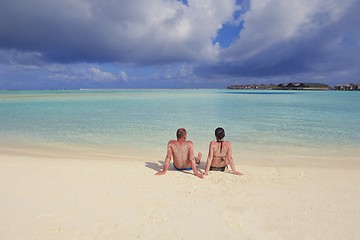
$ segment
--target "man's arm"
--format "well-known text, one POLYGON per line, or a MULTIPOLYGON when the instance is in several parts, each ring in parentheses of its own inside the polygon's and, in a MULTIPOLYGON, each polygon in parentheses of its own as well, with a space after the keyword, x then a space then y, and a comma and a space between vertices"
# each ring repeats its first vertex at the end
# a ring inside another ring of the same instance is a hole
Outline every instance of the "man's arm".
POLYGON ((158 175, 162 175, 166 174, 167 171, 169 167, 172 156, 172 150, 170 146, 170 142, 169 141, 167 148, 167 154, 165 159, 165 163, 162 171, 159 171, 155 174, 158 175))
POLYGON ((194 146, 192 142, 188 143, 190 144, 189 153, 189 158, 191 162, 192 169, 194 173, 194 175, 200 178, 203 178, 203 176, 200 172, 199 174, 195 161, 194 152, 194 146))

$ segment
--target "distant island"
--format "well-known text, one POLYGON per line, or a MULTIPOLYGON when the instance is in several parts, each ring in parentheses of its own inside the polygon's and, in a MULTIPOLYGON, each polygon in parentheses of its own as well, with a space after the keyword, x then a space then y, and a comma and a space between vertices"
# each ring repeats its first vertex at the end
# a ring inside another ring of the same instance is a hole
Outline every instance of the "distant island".
POLYGON ((301 82, 299 83, 282 83, 277 85, 273 84, 254 84, 236 85, 232 85, 227 87, 227 89, 246 89, 267 90, 303 90, 324 91, 330 90, 351 91, 360 91, 360 84, 351 84, 353 83, 334 85, 336 86, 332 87, 326 84, 320 83, 305 83, 301 82))

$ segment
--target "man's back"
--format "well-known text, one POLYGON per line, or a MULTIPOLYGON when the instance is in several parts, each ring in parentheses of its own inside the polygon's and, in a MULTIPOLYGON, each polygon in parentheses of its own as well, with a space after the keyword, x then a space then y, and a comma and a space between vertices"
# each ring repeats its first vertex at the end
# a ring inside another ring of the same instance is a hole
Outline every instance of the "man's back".
POLYGON ((170 140, 167 147, 171 148, 173 159, 175 166, 179 168, 186 167, 188 166, 188 160, 190 160, 194 158, 193 154, 191 150, 193 149, 193 143, 190 141, 186 141, 170 140))

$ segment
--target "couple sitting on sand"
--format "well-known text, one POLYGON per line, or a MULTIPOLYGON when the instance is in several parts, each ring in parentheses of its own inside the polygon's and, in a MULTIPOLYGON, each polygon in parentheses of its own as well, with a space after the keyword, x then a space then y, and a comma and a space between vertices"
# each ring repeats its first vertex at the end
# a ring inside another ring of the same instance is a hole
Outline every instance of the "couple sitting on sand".
POLYGON ((208 175, 209 171, 224 171, 228 164, 230 164, 233 173, 237 175, 242 175, 242 173, 235 170, 235 166, 232 155, 232 149, 230 141, 222 141, 225 136, 225 132, 223 128, 216 128, 215 133, 216 141, 211 141, 210 143, 208 156, 206 166, 205 173, 198 172, 197 166, 200 162, 202 156, 200 152, 198 154, 198 158, 194 157, 194 144, 190 141, 186 141, 186 131, 183 127, 177 130, 177 140, 169 140, 167 148, 167 154, 165 160, 165 164, 162 171, 160 171, 155 175, 164 175, 167 171, 170 164, 171 158, 173 158, 173 165, 176 170, 193 170, 195 176, 203 179, 203 175, 208 175))

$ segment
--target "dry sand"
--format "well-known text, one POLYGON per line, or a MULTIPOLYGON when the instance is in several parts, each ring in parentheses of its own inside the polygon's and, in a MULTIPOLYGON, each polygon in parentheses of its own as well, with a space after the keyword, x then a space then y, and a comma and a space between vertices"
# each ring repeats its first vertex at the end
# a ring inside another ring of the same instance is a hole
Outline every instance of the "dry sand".
MULTIPOLYGON (((0 236, 1 240, 84 239, 328 239, 359 239, 360 207, 359 166, 333 167, 299 166, 285 167, 260 166, 248 162, 236 164, 239 170, 244 172, 245 176, 238 176, 228 173, 213 172, 203 179, 198 179, 189 172, 179 172, 172 169, 164 176, 153 175, 162 167, 161 162, 151 157, 133 157, 119 156, 115 159, 89 159, 78 157, 63 158, 32 154, 20 156, 3 151, 0 155, 0 236)), ((205 168, 203 163, 200 168, 205 168)))

